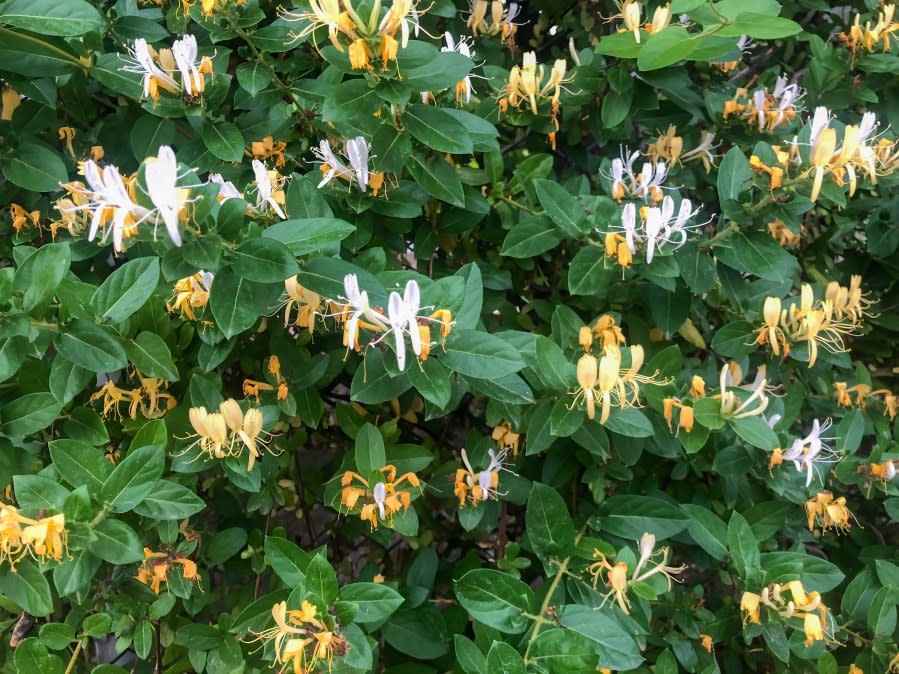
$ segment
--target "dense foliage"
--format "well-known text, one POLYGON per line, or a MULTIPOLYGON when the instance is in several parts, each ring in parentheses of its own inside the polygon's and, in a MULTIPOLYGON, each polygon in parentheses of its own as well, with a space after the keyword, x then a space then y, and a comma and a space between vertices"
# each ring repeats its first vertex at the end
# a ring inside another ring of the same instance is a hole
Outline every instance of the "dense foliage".
POLYGON ((899 27, 891 4, 813 0, 673 0, 671 4, 479 0, 296 0, 292 8, 264 0, 1 0, 0 5, 0 247, 0 659, 2 672, 391 672, 851 672, 897 671, 899 501, 896 381, 899 147, 899 27))

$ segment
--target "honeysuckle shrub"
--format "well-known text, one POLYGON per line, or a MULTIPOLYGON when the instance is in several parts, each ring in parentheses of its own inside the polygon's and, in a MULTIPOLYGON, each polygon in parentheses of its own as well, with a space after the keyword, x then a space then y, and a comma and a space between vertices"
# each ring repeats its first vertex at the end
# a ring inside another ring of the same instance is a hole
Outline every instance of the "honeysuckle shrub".
POLYGON ((670 3, 300 0, 289 6, 258 0, 147 1, 7 0, 0 2, 0 228, 0 598, 3 672, 465 672, 881 672, 897 670, 899 499, 897 435, 897 149, 899 34, 893 4, 674 0, 670 3))

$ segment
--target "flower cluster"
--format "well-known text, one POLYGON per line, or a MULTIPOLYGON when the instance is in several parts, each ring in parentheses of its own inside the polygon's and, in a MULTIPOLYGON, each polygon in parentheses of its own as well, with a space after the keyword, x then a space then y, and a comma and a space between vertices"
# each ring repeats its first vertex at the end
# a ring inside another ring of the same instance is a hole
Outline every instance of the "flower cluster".
POLYGON ((336 178, 346 181, 351 186, 355 183, 358 189, 364 193, 369 187, 375 196, 384 187, 385 179, 384 173, 369 171, 369 147, 362 135, 346 141, 342 155, 348 161, 349 166, 345 165, 334 153, 328 140, 322 140, 317 148, 312 150, 321 163, 320 167, 323 177, 318 186, 320 188, 336 178))
POLYGON ((852 55, 853 60, 861 50, 872 54, 880 47, 884 53, 891 49, 894 35, 899 29, 899 23, 894 20, 896 4, 892 3, 882 4, 879 10, 876 22, 866 21, 863 27, 861 23, 861 14, 856 14, 854 21, 848 33, 840 32, 838 38, 846 47, 852 55))
POLYGON ((517 456, 519 451, 520 443, 520 433, 513 432, 511 424, 507 421, 503 421, 502 423, 493 428, 492 434, 492 438, 497 444, 501 452, 511 452, 513 456, 517 456))
POLYGON ((61 561, 64 554, 68 555, 68 533, 65 527, 65 516, 61 514, 33 519, 20 515, 16 507, 0 502, 0 562, 8 561, 11 569, 15 571, 15 564, 28 555, 42 563, 50 560, 61 561))
POLYGON ((779 465, 786 461, 792 461, 797 471, 806 473, 806 487, 811 484, 814 472, 819 465, 834 463, 840 460, 840 454, 832 449, 825 441, 835 439, 821 436, 832 426, 831 419, 826 419, 823 423, 814 418, 811 432, 805 438, 796 438, 787 450, 779 448, 774 450, 769 462, 769 469, 779 465))
POLYGON ((667 247, 674 251, 686 243, 689 229, 698 225, 689 226, 688 221, 699 211, 693 209, 691 200, 683 198, 676 213, 674 199, 665 195, 660 206, 642 206, 639 211, 639 225, 637 221, 637 209, 634 203, 626 203, 622 209, 620 227, 605 234, 605 251, 608 258, 615 259, 622 268, 630 267, 639 245, 645 253, 646 264, 651 264, 657 250, 661 252, 667 247))
POLYGON ((473 36, 476 37, 480 34, 493 35, 500 35, 502 42, 506 44, 512 49, 515 45, 515 35, 520 24, 514 22, 520 12, 520 5, 516 2, 507 2, 503 0, 470 0, 470 14, 466 23, 470 28, 473 36), (490 11, 488 19, 488 7, 490 11))
POLYGON ((489 462, 486 468, 480 471, 475 471, 469 462, 466 450, 462 448, 461 456, 464 467, 456 470, 454 481, 454 493, 459 500, 459 508, 465 507, 467 501, 475 508, 482 501, 490 499, 497 500, 501 494, 498 490, 500 471, 512 472, 503 465, 507 454, 505 449, 497 453, 492 449, 488 449, 489 462))
MULTIPOLYGON (((630 365, 622 368, 622 348, 614 343, 607 343, 602 349, 602 354, 598 359, 591 353, 589 346, 585 348, 585 352, 578 361, 576 371, 578 388, 570 394, 575 397, 568 409, 572 409, 584 400, 588 419, 595 419, 597 404, 601 405, 600 423, 604 424, 608 419, 612 407, 624 408, 640 406, 640 384, 664 385, 668 380, 661 381, 656 379, 658 371, 649 376, 638 374, 644 360, 643 346, 635 345, 626 348, 630 357, 630 365)), ((582 329, 581 334, 583 343, 583 336, 587 334, 582 329)))
POLYGON ((376 529, 381 521, 390 526, 396 513, 407 510, 411 506, 412 495, 407 488, 400 488, 405 483, 414 488, 421 488, 420 480, 414 473, 408 472, 397 478, 396 469, 393 465, 387 465, 374 472, 381 478, 371 484, 368 479, 353 471, 346 471, 341 479, 341 504, 349 511, 354 511, 361 505, 359 516, 361 520, 369 522, 372 529, 376 529))
MULTIPOLYGON (((708 131, 703 131, 698 146, 686 152, 683 151, 683 138, 677 134, 677 126, 669 125, 667 131, 663 133, 653 142, 649 144, 646 154, 655 165, 665 166, 664 162, 672 166, 681 163, 692 161, 700 161, 708 174, 714 165, 715 155, 711 152, 719 145, 713 145, 715 133, 708 131)), ((619 177, 617 182, 619 194, 623 195, 624 186, 621 180, 621 168, 619 167, 619 177)), ((634 177, 630 166, 628 166, 630 177, 632 181, 634 177)), ((615 197, 620 200, 621 196, 615 197)))
POLYGON ((89 241, 93 241, 102 228, 104 243, 111 234, 116 253, 125 251, 125 241, 139 234, 139 225, 145 222, 154 225, 154 236, 159 223, 164 225, 173 243, 179 247, 182 241, 179 222, 187 217, 186 206, 190 201, 190 189, 176 186, 179 178, 176 156, 169 146, 161 146, 156 157, 147 158, 144 163, 145 186, 142 190, 154 207, 148 208, 138 203, 137 173, 123 179, 117 167, 110 165, 101 168, 93 159, 83 162, 83 174, 87 185, 77 180, 63 185, 71 198, 59 204, 61 212, 90 214, 89 241))
POLYGON ((238 402, 230 398, 220 403, 218 412, 210 412, 203 406, 189 408, 189 420, 195 432, 187 437, 197 439, 182 452, 186 452, 196 446, 207 459, 222 459, 228 457, 240 457, 245 448, 248 452, 248 471, 252 470, 256 460, 262 456, 259 446, 265 447, 272 437, 263 430, 263 415, 258 408, 249 408, 243 413, 238 402))
POLYGON ((570 81, 566 76, 567 70, 567 63, 565 59, 556 59, 548 77, 545 79, 545 68, 543 64, 538 64, 535 52, 531 51, 523 54, 521 66, 515 65, 511 69, 507 84, 500 95, 499 102, 500 111, 504 113, 510 108, 519 108, 522 103, 528 102, 532 114, 539 115, 539 103, 547 100, 550 104, 550 117, 554 129, 549 135, 550 144, 555 148, 555 137, 559 127, 558 117, 562 85, 570 81))
POLYGON ((766 612, 766 618, 770 619, 775 616, 787 620, 795 618, 803 620, 803 630, 806 636, 805 645, 809 646, 818 641, 828 640, 824 627, 828 622, 828 610, 821 602, 821 595, 817 591, 807 592, 799 579, 781 584, 772 584, 763 588, 760 593, 745 591, 741 597, 740 610, 745 613, 744 620, 756 624, 762 624, 761 610, 764 605, 766 612), (786 593, 790 594, 790 599, 785 598, 786 593))
POLYGON ((860 290, 861 276, 853 276, 848 288, 834 282, 828 283, 824 300, 815 302, 813 288, 807 284, 802 285, 798 306, 795 302, 789 308, 782 308, 782 300, 777 297, 766 297, 763 309, 764 324, 757 329, 756 344, 769 346, 774 354, 787 356, 790 352, 792 342, 807 342, 809 350, 809 368, 815 364, 819 346, 832 353, 847 352, 842 336, 855 335, 871 303, 860 290))
POLYGON ((352 69, 373 69, 372 61, 377 53, 382 70, 386 70, 391 62, 396 60, 399 49, 407 47, 411 33, 418 34, 420 13, 414 0, 395 0, 381 18, 381 0, 376 0, 371 7, 367 21, 356 10, 351 0, 309 0, 309 10, 298 12, 285 12, 282 17, 288 21, 299 21, 308 23, 296 37, 301 38, 314 34, 317 29, 327 27, 330 42, 340 52, 347 52, 352 69))
POLYGON ((274 646, 276 664, 281 665, 281 673, 291 666, 294 674, 304 674, 314 671, 317 665, 322 662, 330 672, 333 658, 344 655, 349 651, 345 640, 338 632, 335 625, 329 627, 325 620, 333 620, 333 618, 318 617, 319 612, 315 605, 304 599, 300 609, 288 610, 286 600, 272 606, 272 616, 276 626, 260 633, 254 633, 256 641, 273 642, 274 646))
POLYGON ((809 531, 814 531, 816 525, 820 526, 824 533, 834 528, 838 533, 846 533, 851 527, 850 518, 855 518, 847 507, 845 497, 834 498, 830 491, 825 490, 818 493, 805 503, 809 531))
POLYGON ((199 580, 196 563, 183 554, 171 550, 157 551, 144 547, 144 560, 139 567, 135 578, 142 583, 149 586, 154 593, 159 594, 162 582, 166 582, 168 574, 175 564, 181 566, 183 580, 199 580))
POLYGON ((203 93, 205 86, 205 75, 213 75, 212 60, 207 56, 199 57, 196 38, 192 35, 185 35, 182 39, 174 41, 171 49, 161 49, 157 51, 142 38, 136 39, 129 51, 130 58, 123 70, 141 75, 143 84, 143 95, 157 101, 160 96, 160 89, 172 93, 182 94, 186 100, 196 99, 203 93))
POLYGON ((417 282, 413 280, 407 282, 402 296, 395 291, 390 293, 386 316, 370 306, 367 292, 360 290, 356 274, 349 274, 344 278, 345 302, 337 320, 344 323, 344 347, 360 351, 359 328, 381 333, 380 337, 373 339, 370 345, 376 345, 389 334, 393 335, 393 339, 398 369, 405 370, 406 360, 405 337, 409 338, 412 350, 416 357, 422 361, 428 358, 432 344, 431 339, 430 324, 435 323, 439 324, 441 337, 445 339, 450 333, 453 325, 451 311, 439 308, 427 316, 420 315, 420 291, 417 282))
POLYGON ((608 19, 609 22, 620 18, 623 24, 617 32, 632 32, 635 38, 636 43, 641 43, 641 29, 652 35, 659 32, 670 25, 672 17, 671 5, 670 3, 656 7, 651 21, 642 22, 641 13, 641 3, 636 0, 616 0, 619 12, 608 19))
POLYGON ((179 311, 184 318, 191 320, 196 320, 196 309, 203 310, 208 302, 214 277, 214 273, 201 270, 193 275, 179 279, 173 286, 173 295, 166 306, 168 312, 172 313, 179 311))
POLYGON ((244 396, 253 396, 259 405, 261 393, 275 391, 277 400, 283 400, 287 398, 289 392, 287 382, 281 372, 280 360, 277 356, 273 355, 268 358, 268 366, 267 371, 274 383, 254 380, 248 378, 244 380, 242 388, 244 396))
POLYGON ((39 231, 41 231, 40 219, 41 215, 40 211, 36 210, 29 212, 19 204, 15 203, 10 203, 10 216, 12 220, 12 225, 18 235, 26 226, 30 225, 39 231))
POLYGON ((177 400, 167 392, 168 382, 164 379, 143 376, 140 372, 135 369, 132 375, 132 379, 136 378, 140 382, 140 386, 132 389, 119 388, 112 379, 107 378, 99 389, 90 398, 91 402, 102 399, 102 416, 107 419, 111 414, 122 421, 122 414, 119 406, 123 403, 129 404, 128 414, 131 419, 137 419, 138 410, 147 420, 161 417, 168 411, 177 405, 177 400))
POLYGON ((280 175, 276 170, 267 170, 264 164, 255 158, 251 163, 254 174, 257 195, 256 206, 257 211, 267 205, 282 219, 288 219, 282 208, 285 203, 284 185, 286 181, 285 177, 280 175))
POLYGON ((594 589, 601 580, 609 590, 604 596, 603 606, 608 602, 614 600, 625 614, 629 614, 631 603, 626 593, 633 584, 645 581, 656 574, 661 574, 666 578, 669 591, 674 576, 686 570, 686 565, 676 567, 667 565, 669 549, 664 547, 657 551, 655 547, 655 536, 645 532, 638 543, 640 557, 632 571, 626 561, 620 561, 612 565, 600 550, 595 549, 592 556, 599 560, 588 567, 587 572, 592 576, 594 589), (653 559, 658 556, 662 558, 658 560, 653 559))
POLYGON ((284 166, 286 162, 285 150, 288 144, 284 141, 275 142, 272 136, 266 136, 262 140, 251 142, 250 147, 246 154, 254 159, 261 161, 274 158, 275 167, 280 168, 284 166))
POLYGON ((884 407, 884 414, 889 416, 891 420, 895 419, 899 410, 899 396, 889 389, 884 388, 873 390, 871 384, 861 383, 850 386, 845 382, 838 382, 833 383, 837 404, 841 407, 848 407, 855 406, 865 410, 869 397, 877 400, 879 395, 884 407), (854 403, 850 394, 856 394, 854 403))
POLYGON ((634 164, 641 154, 638 150, 630 153, 623 147, 620 158, 613 159, 611 165, 611 173, 608 177, 611 181, 611 195, 614 200, 619 201, 626 198, 638 199, 656 205, 663 200, 662 186, 668 174, 668 165, 661 161, 644 162, 638 175, 634 170, 634 164))
POLYGON ((719 377, 719 391, 711 397, 720 401, 719 413, 733 419, 737 419, 762 415, 769 404, 766 367, 762 364, 758 367, 756 376, 750 384, 740 385, 743 377, 742 370, 736 362, 731 361, 722 367, 719 377))
POLYGON ((805 94, 796 83, 789 84, 787 79, 781 76, 777 78, 772 93, 766 88, 756 89, 751 95, 746 88, 738 88, 733 98, 724 103, 723 112, 724 120, 733 115, 747 123, 750 127, 755 126, 761 131, 773 131, 779 126, 788 124, 796 114, 796 107, 805 94))

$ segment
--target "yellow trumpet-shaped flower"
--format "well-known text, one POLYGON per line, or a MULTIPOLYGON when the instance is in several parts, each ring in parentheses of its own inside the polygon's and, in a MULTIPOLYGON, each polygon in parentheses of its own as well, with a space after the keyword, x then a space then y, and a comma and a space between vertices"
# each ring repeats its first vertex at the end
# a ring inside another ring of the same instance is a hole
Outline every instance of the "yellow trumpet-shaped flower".
POLYGON ((397 478, 396 469, 393 465, 387 465, 375 471, 380 474, 381 479, 371 484, 368 479, 353 471, 346 471, 341 479, 341 505, 351 512, 355 512, 358 507, 360 519, 369 522, 372 529, 376 529, 380 522, 391 524, 396 513, 410 508, 412 497, 409 489, 400 487, 405 483, 414 488, 421 489, 420 479, 410 471, 397 478))
POLYGON ((0 562, 8 561, 12 570, 19 561, 27 555, 43 563, 49 560, 61 561, 64 555, 68 556, 68 534, 64 515, 60 514, 35 519, 22 516, 15 507, 0 502, 0 562))
POLYGON ((194 407, 189 410, 189 419, 195 432, 186 438, 197 438, 182 453, 196 446, 207 459, 222 459, 228 457, 240 457, 246 448, 248 455, 248 472, 252 470, 257 459, 261 457, 260 445, 265 447, 273 436, 263 430, 263 416, 258 408, 248 408, 246 412, 242 411, 239 404, 234 399, 228 399, 219 404, 219 411, 210 413, 205 407, 194 407))

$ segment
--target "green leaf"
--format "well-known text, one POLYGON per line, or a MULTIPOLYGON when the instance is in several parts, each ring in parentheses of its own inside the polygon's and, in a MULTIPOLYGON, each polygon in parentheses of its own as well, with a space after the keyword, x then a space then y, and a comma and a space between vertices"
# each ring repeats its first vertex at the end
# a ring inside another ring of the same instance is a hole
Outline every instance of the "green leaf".
POLYGON ((113 323, 121 322, 129 318, 141 308, 152 295, 158 285, 160 274, 159 257, 142 257, 127 262, 112 273, 95 292, 91 299, 91 305, 103 319, 113 323))
POLYGON ((73 363, 59 354, 53 360, 50 373, 49 386, 51 391, 58 400, 65 404, 69 402, 89 384, 95 382, 95 377, 93 373, 73 363))
POLYGON ((245 62, 238 65, 236 71, 236 75, 239 85, 253 97, 268 87, 273 77, 273 73, 270 67, 260 62, 245 62))
POLYGON ((13 480, 13 486, 19 507, 35 513, 45 510, 61 512, 65 502, 70 493, 67 489, 52 479, 39 475, 14 475, 13 480))
POLYGON ((576 366, 567 358, 562 350, 555 342, 544 336, 538 335, 535 344, 535 356, 534 363, 530 365, 554 392, 567 392, 575 382, 576 374, 576 366))
POLYGON ((472 569, 454 583, 455 594, 460 604, 473 618, 504 633, 515 634, 522 633, 527 627, 530 621, 522 614, 527 613, 533 614, 536 609, 536 597, 533 590, 525 583, 509 575, 493 569, 472 569))
POLYGON ((211 537, 205 548, 205 554, 207 563, 212 566, 222 564, 238 554, 246 545, 248 537, 247 531, 240 527, 229 527, 218 532, 211 537))
POLYGON ((384 637, 388 644, 398 651, 414 658, 422 660, 438 658, 448 652, 449 648, 446 620, 437 608, 429 604, 425 604, 413 609, 401 609, 394 613, 382 629, 384 637))
POLYGON ((93 530, 95 538, 90 543, 89 550, 99 558, 112 564, 129 564, 143 560, 144 556, 142 542, 135 532, 130 526, 119 520, 105 519, 96 525, 93 530))
POLYGON ((146 661, 153 647, 155 629, 152 624, 147 620, 142 620, 134 626, 133 645, 135 653, 140 660, 146 661))
POLYGON ((545 671, 551 674, 569 674, 573 672, 581 672, 594 671, 598 660, 593 641, 571 630, 551 628, 541 632, 531 645, 531 657, 541 671, 545 671))
POLYGON ((763 621, 761 625, 762 635, 768 648, 777 658, 783 662, 789 662, 790 654, 789 642, 786 636, 784 625, 778 622, 770 621, 763 621))
POLYGON ((780 445, 779 441, 776 434, 760 416, 752 416, 736 419, 729 419, 728 423, 734 430, 741 439, 753 446, 767 451, 771 451, 780 445))
POLYGON ((448 163, 442 156, 431 156, 427 158, 423 158, 417 154, 411 154, 406 161, 406 166, 411 176, 415 181, 425 192, 433 197, 459 207, 465 207, 465 197, 461 180, 455 168, 448 163))
MULTIPOLYGON (((30 343, 28 339, 21 335, 17 335, 0 340, 0 383, 11 378, 17 373, 27 357, 30 343)), ((68 362, 61 358, 55 358, 54 365, 57 361, 68 362)), ((51 390, 53 390, 53 386, 51 382, 51 390)))
MULTIPOLYGON (((354 375, 351 386, 351 399, 365 404, 375 404, 388 401, 399 396, 412 386, 408 376, 401 374, 396 376, 387 369, 384 362, 384 356, 380 351, 372 349, 366 354, 364 364, 360 364, 354 375)), ((418 366, 413 363, 409 369, 418 366)))
MULTIPOLYGON (((117 53, 105 53, 97 56, 90 73, 92 78, 112 91, 133 100, 141 100, 143 93, 142 78, 136 73, 132 73, 122 70, 122 55, 117 53)), ((159 145, 154 147, 142 144, 143 150, 149 150, 149 154, 158 149, 159 145)), ((133 128, 138 128, 142 126, 139 120, 133 128)), ((146 154, 135 153, 135 156, 149 156, 146 154)))
POLYGON ((314 555, 310 561, 306 569, 306 586, 308 591, 314 594, 327 604, 331 604, 337 599, 338 593, 338 583, 336 575, 333 569, 326 559, 320 555, 314 555))
POLYGON ((171 353, 167 344, 157 333, 144 331, 138 334, 135 340, 129 340, 125 345, 125 351, 131 361, 144 376, 160 378, 171 382, 179 380, 179 374, 176 366, 172 359, 171 353))
MULTIPOLYGON (((60 184, 68 181, 68 173, 65 165, 59 154, 45 146, 35 143, 27 143, 18 147, 14 155, 3 163, 3 174, 12 184, 34 192, 52 192, 60 189, 60 184)), ((3 40, 8 39, 0 28, 0 34, 3 40)), ((2 57, 2 49, 0 49, 0 57, 2 57)))
POLYGON ((637 65, 640 70, 647 71, 666 67, 689 57, 697 43, 691 39, 686 29, 678 25, 671 25, 650 36, 640 50, 637 61, 637 65))
POLYGON ((265 558, 284 583, 290 587, 295 587, 304 583, 306 571, 312 558, 309 554, 304 551, 295 544, 285 539, 271 536, 267 536, 264 544, 265 558))
POLYGON ((534 397, 532 392, 525 380, 516 373, 493 379, 480 379, 472 378, 468 379, 470 385, 475 394, 484 396, 492 400, 515 405, 525 405, 534 403, 534 397))
POLYGON ((366 582, 358 582, 341 587, 338 593, 338 599, 355 603, 357 608, 355 622, 379 622, 384 620, 394 613, 405 601, 402 595, 391 587, 381 584, 366 582))
POLYGON ((50 393, 32 393, 17 398, 6 404, 2 410, 3 423, 2 428, 4 434, 11 437, 23 437, 48 428, 57 417, 62 409, 62 404, 50 393))
POLYGON ((554 180, 539 179, 534 181, 535 192, 541 205, 553 222, 565 236, 576 239, 590 229, 583 209, 579 204, 576 198, 554 180))
POLYGON ((164 469, 165 461, 165 449, 159 445, 149 445, 129 451, 125 458, 115 467, 101 488, 101 499, 108 504, 109 510, 117 513, 129 511, 142 501, 152 492, 164 469))
POLYGON ((772 238, 767 234, 753 232, 748 234, 738 233, 723 240, 714 246, 714 252, 720 262, 740 272, 753 274, 767 280, 781 282, 791 279, 798 272, 799 266, 795 257, 785 250, 772 238))
POLYGON ((446 343, 446 353, 441 356, 442 362, 452 370, 465 376, 484 379, 499 378, 518 371, 524 367, 520 352, 503 339, 494 335, 476 330, 454 330, 448 337, 446 343))
POLYGON ((406 108, 402 116, 402 123, 414 138, 428 147, 439 152, 459 154, 470 154, 473 150, 473 144, 465 126, 452 115, 436 107, 419 104, 414 104, 406 108))
MULTIPOLYGON (((46 77, 69 74, 81 69, 82 65, 78 57, 67 43, 60 39, 45 37, 39 34, 12 30, 0 27, 0 61, 3 65, 4 70, 31 78, 46 77)), ((56 153, 49 153, 54 168, 48 173, 41 171, 33 172, 34 161, 39 160, 38 153, 26 153, 25 166, 18 166, 13 169, 23 182, 20 186, 30 189, 29 185, 40 184, 49 185, 48 179, 52 176, 55 180, 60 160, 56 153)), ((52 188, 48 187, 47 192, 58 188, 57 182, 52 188)), ((43 154, 44 159, 49 155, 43 154)))
MULTIPOLYGON (((761 554, 761 568, 768 570, 781 566, 801 568, 800 579, 805 587, 812 588, 821 593, 831 590, 838 586, 846 576, 837 565, 821 558, 799 552, 775 552, 761 554)), ((766 580, 770 582, 781 582, 787 578, 775 577, 766 580)))
POLYGON ((53 297, 62 280, 68 271, 71 263, 71 253, 69 245, 52 243, 42 245, 37 251, 28 257, 15 272, 13 287, 17 292, 23 293, 23 308, 27 313, 44 304, 53 297))
MULTIPOLYGON (((296 274, 298 269, 294 255, 283 242, 278 241, 275 236, 265 236, 261 238, 251 239, 242 243, 232 255, 231 264, 233 269, 238 275, 251 281, 262 283, 281 283, 287 278, 296 274)), ((276 223, 275 227, 283 226, 286 222, 276 223)))
MULTIPOLYGON (((453 635, 454 647, 454 653, 456 662, 465 674, 485 674, 487 665, 487 660, 480 648, 470 639, 462 634, 457 633, 453 635)), ((505 671, 501 667, 492 671, 505 671)), ((522 664, 521 674, 524 674, 523 661, 522 664)))
POLYGON ((744 35, 760 40, 772 40, 791 36, 802 32, 802 26, 790 19, 758 13, 747 12, 738 14, 737 21, 722 26, 710 25, 704 28, 710 31, 716 31, 718 36, 727 37, 738 37, 744 35))
POLYGON ((484 672, 501 674, 526 674, 526 665, 520 653, 512 646, 506 642, 497 640, 491 644, 487 655, 484 672))
POLYGON ((6 0, 0 7, 0 24, 10 25, 44 35, 72 37, 84 35, 92 31, 104 31, 106 21, 94 6, 84 0, 6 0))
POLYGON ((629 407, 623 409, 615 408, 612 410, 609 417, 604 425, 606 429, 624 436, 633 438, 650 437, 655 433, 651 421, 639 410, 633 407, 629 407))
POLYGON ((643 660, 637 642, 618 622, 605 613, 586 606, 576 605, 568 605, 563 608, 560 618, 561 625, 586 637, 594 642, 594 646, 599 655, 599 666, 617 670, 629 670, 637 668, 643 660))
POLYGON ((883 638, 889 637, 894 632, 897 623, 896 588, 892 586, 886 586, 879 589, 873 596, 868 614, 867 623, 870 632, 873 636, 883 638))
POLYGON ((631 495, 617 495, 606 500, 600 507, 600 519, 602 530, 625 539, 639 540, 645 532, 651 533, 659 539, 664 539, 675 535, 687 526, 689 517, 678 506, 654 497, 631 495))
MULTIPOLYGON (((85 589, 96 574, 102 561, 90 552, 86 543, 81 550, 70 550, 72 558, 58 565, 53 571, 54 584, 60 596, 71 596, 85 589)), ((95 636, 102 636, 108 633, 108 629, 102 633, 95 636)), ((85 634, 88 629, 85 625, 85 634)))
POLYGON ((726 153, 719 166, 717 177, 717 188, 720 204, 724 205, 726 201, 737 198, 749 186, 752 174, 748 159, 739 147, 734 146, 726 153))
POLYGON ((453 52, 442 52, 422 65, 412 68, 404 69, 404 84, 416 92, 433 91, 454 87, 456 83, 460 81, 471 71, 473 64, 470 59, 461 54, 453 52))
POLYGON ((76 640, 75 630, 73 626, 63 623, 47 623, 42 625, 39 631, 39 639, 48 648, 54 650, 61 650, 65 648, 76 640))
POLYGON ((708 509, 702 506, 693 504, 682 504, 681 507, 691 519, 687 524, 687 531, 700 547, 715 559, 720 561, 725 559, 728 553, 727 541, 728 535, 728 528, 721 519, 708 509))
POLYGON ((15 671, 22 673, 47 674, 63 674, 65 670, 65 664, 59 656, 50 654, 47 647, 38 638, 31 637, 23 640, 16 648, 12 659, 15 665, 15 671))
POLYGON ((358 431, 355 440, 355 461, 358 472, 365 476, 384 467, 387 464, 383 438, 378 428, 369 423, 365 423, 358 431))
POLYGON ((185 519, 203 510, 206 506, 206 502, 195 493, 195 491, 179 484, 165 479, 160 479, 155 484, 152 491, 138 504, 133 509, 136 514, 146 517, 165 521, 185 519))
POLYGON ((555 489, 535 481, 527 504, 525 524, 528 534, 528 539, 537 557, 548 567, 553 559, 557 560, 568 557, 573 553, 574 548, 575 528, 564 500, 555 489))
POLYGON ((749 354, 757 348, 755 341, 756 336, 753 324, 747 321, 733 321, 716 330, 711 343, 712 349, 721 356, 732 358, 741 358, 749 354))
POLYGON ((683 325, 689 314, 691 302, 691 294, 685 286, 677 284, 673 293, 652 284, 647 290, 647 296, 651 316, 659 328, 667 333, 674 333, 683 325))
POLYGON ((98 495, 102 486, 112 471, 112 465, 105 457, 103 451, 83 442, 67 439, 60 439, 49 442, 50 456, 59 475, 73 487, 86 486, 91 494, 98 495))
POLYGON ((522 220, 509 231, 502 244, 501 255, 508 257, 523 259, 531 258, 541 254, 557 246, 562 239, 549 222, 546 218, 535 218, 530 220, 522 220))
POLYGON ((238 127, 229 122, 220 122, 216 124, 205 124, 202 131, 202 138, 205 146, 213 156, 224 161, 240 161, 243 157, 246 143, 242 134, 238 127))
POLYGON ((637 58, 645 42, 641 43, 636 42, 634 35, 631 31, 623 31, 606 36, 602 36, 595 48, 595 53, 621 58, 637 58))
POLYGON ((604 250, 597 246, 582 246, 575 255, 568 268, 568 288, 572 295, 595 295, 607 286, 614 272, 606 269, 606 261, 604 250))
POLYGON ((748 523, 742 515, 734 510, 728 523, 727 536, 728 548, 735 568, 740 577, 747 580, 760 571, 760 553, 758 543, 748 523))
MULTIPOLYGON (((356 230, 355 226, 339 219, 328 217, 315 217, 296 220, 286 220, 275 224, 265 229, 262 234, 263 239, 272 239, 285 245, 292 256, 301 256, 320 251, 327 251, 339 248, 337 244, 349 236, 356 230)), ((284 278, 297 272, 293 271, 284 278)))
POLYGON ((74 408, 63 423, 63 431, 69 438, 82 441, 94 446, 103 445, 109 442, 109 435, 105 425, 99 414, 91 408, 87 407, 74 408))
POLYGON ((37 563, 29 559, 24 559, 16 565, 15 572, 4 567, 0 572, 0 592, 31 615, 37 617, 43 617, 49 615, 53 610, 53 601, 49 585, 46 579, 39 569, 37 563))
POLYGON ((421 367, 413 367, 407 368, 407 375, 412 384, 422 397, 438 408, 444 408, 450 401, 452 394, 452 388, 451 373, 439 359, 430 358, 421 363, 421 367))
POLYGON ((260 317, 268 312, 269 307, 277 301, 283 289, 283 284, 258 284, 242 277, 233 269, 227 268, 217 273, 210 294, 209 305, 217 327, 222 331, 226 338, 230 338, 252 327, 260 317))
POLYGON ((106 373, 124 369, 128 362, 125 350, 118 341, 103 328, 87 321, 75 318, 56 339, 56 347, 59 353, 73 363, 95 373, 106 373))

